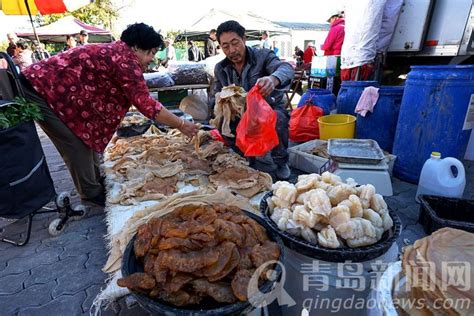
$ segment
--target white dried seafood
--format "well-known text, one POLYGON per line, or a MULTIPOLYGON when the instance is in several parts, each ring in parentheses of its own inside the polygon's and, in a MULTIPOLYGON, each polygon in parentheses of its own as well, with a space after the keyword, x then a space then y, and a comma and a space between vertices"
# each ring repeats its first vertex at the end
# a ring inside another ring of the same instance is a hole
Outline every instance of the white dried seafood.
POLYGON ((343 182, 341 178, 338 176, 327 171, 321 175, 321 177, 322 181, 332 185, 336 185, 341 183, 343 182))
POLYGON ((288 202, 290 205, 295 202, 296 198, 296 190, 295 185, 285 181, 278 181, 272 185, 273 195, 288 202))
POLYGON ((383 224, 382 219, 378 213, 371 209, 364 209, 363 214, 363 218, 369 220, 375 228, 376 227, 383 227, 383 224))
POLYGON ((365 184, 367 185, 363 185, 358 188, 359 194, 363 208, 365 209, 370 207, 370 202, 375 193, 375 188, 374 186, 370 184, 365 184))
POLYGON ((288 221, 292 216, 292 215, 291 211, 285 208, 274 208, 272 216, 271 214, 271 219, 275 222, 280 230, 285 231, 286 231, 288 223, 288 221))
POLYGON ((346 199, 351 195, 357 193, 357 190, 353 187, 350 186, 346 184, 341 184, 334 186, 327 191, 327 193, 332 205, 336 205, 342 201, 346 199))
POLYGON ((388 210, 386 208, 379 213, 382 219, 383 225, 383 227, 385 231, 388 230, 393 227, 393 220, 390 215, 388 210))
POLYGON ((363 237, 352 239, 350 239, 346 240, 347 245, 352 248, 355 248, 367 246, 374 244, 378 241, 376 238, 377 237, 361 236, 363 237))
POLYGON ((351 217, 350 208, 344 205, 338 205, 340 206, 333 207, 329 216, 329 223, 333 228, 337 229, 338 226, 342 224, 347 223, 350 219, 351 217))
POLYGON ((374 194, 371 199, 370 202, 370 208, 377 212, 378 213, 380 213, 381 210, 385 210, 389 208, 388 207, 382 195, 378 194, 374 194))
POLYGON ((350 239, 357 239, 361 238, 365 236, 375 238, 376 234, 374 227, 371 222, 365 219, 361 218, 351 218, 348 222, 341 225, 337 228, 337 234, 346 240, 346 241, 350 239))
POLYGON ((311 243, 317 244, 318 242, 318 238, 315 233, 312 229, 308 227, 303 227, 305 228, 301 229, 301 237, 307 241, 311 243))
POLYGON ((303 225, 306 227, 312 228, 315 226, 317 218, 316 217, 314 213, 307 211, 304 205, 300 205, 296 207, 295 207, 293 211, 292 218, 295 222, 303 225))
POLYGON ((363 210, 360 198, 356 195, 350 195, 348 199, 341 202, 337 205, 344 205, 348 207, 349 207, 351 213, 351 217, 362 217, 363 215, 363 210))
POLYGON ((321 176, 317 174, 309 174, 307 175, 302 175, 298 176, 298 180, 295 186, 298 193, 299 194, 310 190, 316 188, 317 183, 321 180, 321 176))
POLYGON ((311 190, 305 201, 305 206, 310 210, 316 214, 322 215, 327 217, 331 211, 331 203, 325 191, 321 189, 315 189, 311 190))
POLYGON ((334 228, 329 225, 327 227, 322 230, 317 234, 318 238, 318 241, 321 246, 328 248, 334 248, 332 249, 338 248, 341 246, 336 234, 334 228))

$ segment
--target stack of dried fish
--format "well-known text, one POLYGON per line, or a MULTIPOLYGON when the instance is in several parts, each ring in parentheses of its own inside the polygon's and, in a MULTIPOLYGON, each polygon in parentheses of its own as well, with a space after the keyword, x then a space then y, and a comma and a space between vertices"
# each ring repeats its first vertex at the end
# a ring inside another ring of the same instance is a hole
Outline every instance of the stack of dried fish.
POLYGON ((236 137, 232 133, 230 127, 230 123, 235 120, 240 118, 243 114, 245 110, 246 100, 245 102, 246 92, 242 87, 231 85, 223 88, 220 92, 216 94, 216 102, 215 106, 214 111, 215 118, 210 121, 210 124, 218 128, 223 136, 232 137, 236 137))
POLYGON ((108 196, 108 203, 127 205, 134 204, 141 201, 162 199, 179 191, 179 188, 188 185, 214 190, 219 187, 225 187, 246 197, 250 197, 262 191, 270 189, 272 182, 270 175, 255 170, 249 167, 247 161, 237 154, 232 152, 220 142, 216 141, 206 131, 200 131, 193 143, 188 142, 177 129, 163 132, 152 126, 148 132, 140 136, 114 140, 105 151, 105 170, 108 182, 115 184, 115 189, 110 188, 108 196))

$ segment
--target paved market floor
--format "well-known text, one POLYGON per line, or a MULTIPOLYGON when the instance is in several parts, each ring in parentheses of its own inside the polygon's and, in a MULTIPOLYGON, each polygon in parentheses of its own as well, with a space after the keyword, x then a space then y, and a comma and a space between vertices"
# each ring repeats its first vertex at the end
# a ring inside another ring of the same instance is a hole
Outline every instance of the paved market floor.
MULTIPOLYGON (((78 221, 70 221, 65 231, 57 237, 51 237, 48 233, 48 225, 57 215, 53 213, 39 215, 34 217, 31 239, 25 247, 17 247, 0 242, 0 315, 76 315, 89 314, 92 303, 100 289, 104 287, 107 275, 100 271, 105 262, 107 254, 104 237, 106 230, 103 208, 95 207, 90 209, 86 217, 78 221)), ((394 179, 394 196, 386 198, 390 207, 398 212, 402 220, 403 230, 398 242, 400 247, 425 235, 421 226, 417 223, 419 207, 414 201, 416 186, 394 179)), ((77 204, 79 200, 71 179, 62 159, 47 137, 39 130, 40 136, 57 192, 70 192, 73 204, 77 204)), ((138 305, 127 306, 126 301, 122 299, 109 310, 102 311, 103 315, 141 315, 146 314, 138 305)), ((468 182, 465 193, 466 198, 474 199, 474 162, 465 162, 468 182)), ((22 223, 16 223, 9 226, 3 234, 17 237, 24 233, 22 223)))

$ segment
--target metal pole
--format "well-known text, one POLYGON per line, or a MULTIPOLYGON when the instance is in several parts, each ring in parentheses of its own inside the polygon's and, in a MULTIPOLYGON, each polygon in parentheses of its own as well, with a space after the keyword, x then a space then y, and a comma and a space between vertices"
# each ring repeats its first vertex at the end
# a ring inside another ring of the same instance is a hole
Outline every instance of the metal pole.
POLYGON ((30 20, 33 29, 34 35, 35 37, 39 44, 40 41, 38 35, 37 35, 33 20, 30 9, 28 2, 28 0, 24 0, 25 4, 30 20))

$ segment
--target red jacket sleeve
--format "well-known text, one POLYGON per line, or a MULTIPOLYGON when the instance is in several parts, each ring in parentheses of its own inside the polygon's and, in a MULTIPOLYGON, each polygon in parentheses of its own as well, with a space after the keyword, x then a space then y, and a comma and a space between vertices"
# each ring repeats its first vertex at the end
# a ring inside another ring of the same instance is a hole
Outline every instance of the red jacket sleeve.
POLYGON ((155 119, 155 116, 158 114, 162 107, 161 103, 151 97, 143 75, 143 73, 137 61, 133 60, 126 63, 122 63, 119 67, 119 72, 118 79, 120 84, 123 88, 123 90, 132 104, 144 115, 151 119, 155 119))

